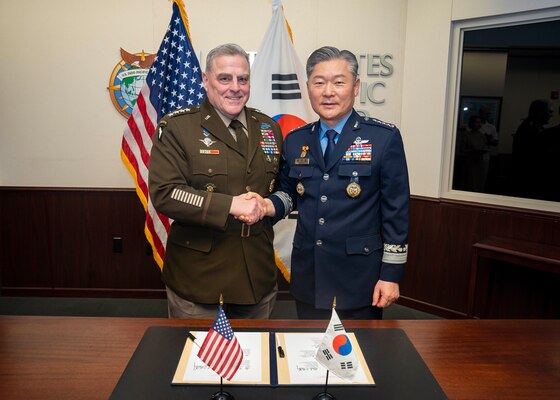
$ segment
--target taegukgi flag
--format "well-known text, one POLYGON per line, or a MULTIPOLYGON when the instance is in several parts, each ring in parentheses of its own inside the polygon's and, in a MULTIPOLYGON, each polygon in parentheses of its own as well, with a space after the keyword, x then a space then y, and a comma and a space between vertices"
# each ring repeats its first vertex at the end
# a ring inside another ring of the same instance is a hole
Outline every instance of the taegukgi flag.
POLYGON ((334 308, 333 307, 331 319, 328 326, 322 341, 317 350, 315 357, 317 361, 331 372, 343 379, 351 380, 357 371, 358 365, 357 357, 350 340, 334 308))
MULTIPOLYGON (((273 15, 267 31, 251 68, 251 76, 252 90, 249 105, 269 115, 279 123, 284 137, 292 130, 316 119, 310 104, 306 84, 305 71, 295 51, 288 24, 284 16, 281 0, 272 0, 273 15)), ((285 277, 289 282, 290 276, 290 260, 296 219, 285 219, 275 225, 275 238, 274 245, 276 252, 276 263, 285 277)))

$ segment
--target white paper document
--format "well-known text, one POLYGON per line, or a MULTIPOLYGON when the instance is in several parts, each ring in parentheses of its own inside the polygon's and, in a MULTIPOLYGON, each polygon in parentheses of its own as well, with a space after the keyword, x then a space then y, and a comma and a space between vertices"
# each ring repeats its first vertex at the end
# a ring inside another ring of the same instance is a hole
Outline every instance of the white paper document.
MULTIPOLYGON (((314 356, 323 338, 324 333, 283 333, 281 336, 287 361, 287 366, 289 378, 289 382, 280 382, 278 383, 299 384, 324 384, 326 377, 326 370, 322 365, 318 363, 314 356)), ((365 361, 358 346, 354 334, 347 334, 354 343, 354 348, 359 352, 358 361, 358 367, 355 375, 351 381, 345 380, 340 378, 334 374, 329 373, 329 384, 365 384, 369 385, 374 383, 366 363, 364 368, 365 361)))
MULTIPOLYGON (((225 384, 229 383, 248 384, 266 384, 270 383, 268 350, 269 346, 268 339, 268 333, 254 332, 237 332, 235 335, 244 353, 242 362, 239 369, 230 382, 224 380, 225 384), (263 355, 263 349, 267 353, 263 355), (262 364, 266 361, 266 365, 262 364)), ((196 336, 196 341, 194 347, 191 340, 187 340, 173 383, 206 383, 215 384, 220 382, 220 376, 205 364, 197 355, 199 348, 196 344, 200 345, 204 342, 207 332, 190 332, 196 336), (182 363, 185 358, 187 363, 182 363)))

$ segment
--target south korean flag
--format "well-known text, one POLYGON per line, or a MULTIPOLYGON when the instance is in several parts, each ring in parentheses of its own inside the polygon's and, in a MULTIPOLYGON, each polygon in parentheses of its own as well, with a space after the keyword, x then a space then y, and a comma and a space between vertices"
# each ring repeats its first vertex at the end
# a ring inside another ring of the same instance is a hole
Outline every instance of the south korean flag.
POLYGON ((315 358, 320 364, 339 377, 348 380, 352 380, 358 368, 358 362, 355 351, 353 349, 352 344, 334 308, 332 311, 332 316, 322 341, 317 350, 315 358))

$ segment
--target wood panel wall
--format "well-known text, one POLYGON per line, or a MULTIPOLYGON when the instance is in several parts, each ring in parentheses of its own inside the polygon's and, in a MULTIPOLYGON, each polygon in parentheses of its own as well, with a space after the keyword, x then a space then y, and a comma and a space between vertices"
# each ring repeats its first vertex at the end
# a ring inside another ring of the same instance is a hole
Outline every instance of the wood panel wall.
MULTIPOLYGON (((165 297, 159 269, 153 260, 144 236, 144 211, 133 190, 14 188, 0 188, 0 294, 4 296, 89 296, 112 297, 165 297), (113 248, 113 237, 122 237, 122 253, 115 253, 113 248)), ((462 318, 466 313, 472 244, 489 236, 499 236, 540 242, 560 246, 560 215, 419 197, 411 197, 409 263, 401 287, 401 304, 450 318, 462 318)), ((508 265, 492 265, 489 271, 490 283, 484 287, 476 314, 488 317, 560 317, 558 294, 560 288, 558 276, 508 265)))

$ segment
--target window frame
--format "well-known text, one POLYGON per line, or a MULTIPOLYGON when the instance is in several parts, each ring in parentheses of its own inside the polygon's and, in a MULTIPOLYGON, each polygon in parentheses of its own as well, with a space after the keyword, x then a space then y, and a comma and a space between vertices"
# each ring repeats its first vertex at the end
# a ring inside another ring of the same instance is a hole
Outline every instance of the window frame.
POLYGON ((440 183, 440 198, 445 199, 463 201, 491 205, 560 213, 560 202, 549 201, 491 194, 471 192, 453 189, 452 184, 455 156, 456 134, 460 112, 461 90, 460 86, 463 58, 463 49, 464 33, 468 31, 504 27, 508 26, 544 22, 560 19, 560 8, 549 9, 488 17, 477 18, 457 21, 452 22, 449 67, 448 86, 446 97, 443 159, 443 168, 440 183))

